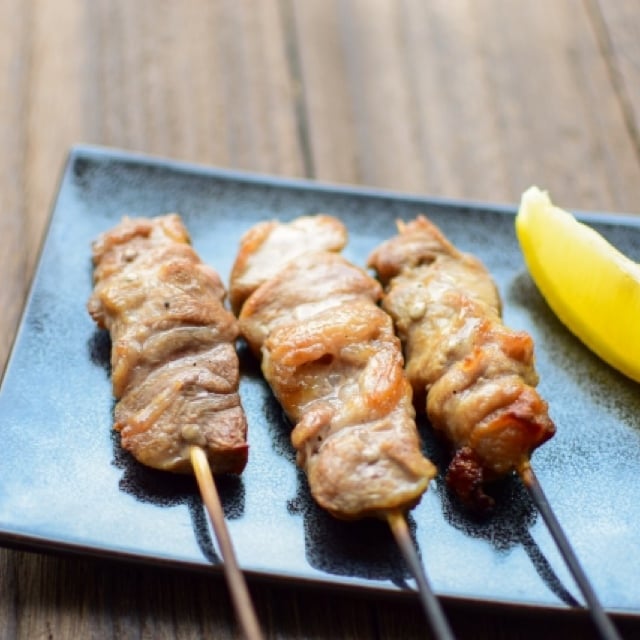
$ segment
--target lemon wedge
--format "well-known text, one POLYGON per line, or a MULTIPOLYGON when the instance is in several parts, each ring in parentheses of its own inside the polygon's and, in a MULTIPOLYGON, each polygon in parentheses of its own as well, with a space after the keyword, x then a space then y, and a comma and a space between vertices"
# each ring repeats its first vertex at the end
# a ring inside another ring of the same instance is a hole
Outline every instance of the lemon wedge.
POLYGON ((528 270, 542 295, 563 324, 590 349, 607 363, 635 381, 640 382, 640 265, 621 253, 594 229, 580 222, 571 214, 553 205, 547 193, 531 186, 523 195, 515 221, 516 232, 528 270))

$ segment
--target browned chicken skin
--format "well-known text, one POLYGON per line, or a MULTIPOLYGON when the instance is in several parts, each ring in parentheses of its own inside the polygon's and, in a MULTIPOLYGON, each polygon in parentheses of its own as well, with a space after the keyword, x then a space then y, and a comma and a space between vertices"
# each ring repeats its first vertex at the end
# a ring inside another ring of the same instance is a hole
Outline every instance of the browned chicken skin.
POLYGON ((421 216, 412 222, 399 224, 399 234, 381 245, 371 255, 368 262, 386 288, 382 306, 391 316, 404 347, 407 375, 413 387, 418 409, 425 409, 433 428, 444 434, 456 451, 447 475, 449 483, 464 501, 479 507, 487 506, 491 502, 482 489, 485 482, 527 465, 532 451, 553 435, 555 428, 547 413, 547 405, 534 388, 539 379, 534 367, 533 341, 526 332, 509 330, 502 322, 499 296, 490 275, 480 261, 470 255, 459 252, 430 221, 421 216))
POLYGON ((231 298, 240 312, 241 333, 262 361, 262 372, 294 426, 291 440, 297 451, 297 462, 305 469, 312 494, 318 503, 338 518, 349 519, 371 516, 384 517, 391 510, 404 510, 416 505, 435 473, 433 465, 421 454, 410 388, 403 371, 401 348, 389 317, 376 305, 382 293, 380 285, 361 269, 354 266, 337 253, 346 244, 346 230, 340 222, 328 216, 304 216, 288 224, 269 222, 257 225, 243 237, 231 281, 231 298))
POLYGON ((238 331, 237 320, 223 305, 225 291, 218 274, 200 260, 190 244, 188 234, 177 213, 153 218, 125 218, 116 227, 98 237, 93 245, 94 291, 88 303, 89 312, 99 327, 109 329, 112 342, 112 385, 116 400, 114 428, 120 432, 122 445, 141 462, 155 468, 177 472, 190 472, 189 452, 190 444, 204 448, 214 473, 240 473, 247 462, 246 421, 238 393, 239 366, 234 344, 238 331))

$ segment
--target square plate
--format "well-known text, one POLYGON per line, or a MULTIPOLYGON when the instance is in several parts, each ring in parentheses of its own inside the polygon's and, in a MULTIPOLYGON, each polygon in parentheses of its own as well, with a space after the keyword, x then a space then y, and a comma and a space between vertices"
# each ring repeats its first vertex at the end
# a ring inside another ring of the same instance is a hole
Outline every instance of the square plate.
MULTIPOLYGON (((325 211, 344 220, 351 235, 345 256, 362 266, 373 247, 394 233, 396 219, 425 213, 462 249, 477 254, 492 271, 503 297, 506 324, 529 331, 535 339, 541 393, 548 401, 559 433, 533 455, 533 465, 550 502, 606 609, 640 616, 640 500, 636 499, 640 469, 640 387, 602 363, 565 330, 548 309, 526 272, 514 231, 514 208, 411 197, 399 194, 223 171, 92 147, 75 147, 70 154, 25 310, 0 391, 0 422, 4 447, 0 465, 0 543, 202 570, 221 569, 194 480, 144 468, 121 451, 111 428, 113 404, 109 374, 109 339, 94 327, 85 307, 92 285, 90 242, 126 214, 152 216, 171 211, 181 212, 199 254, 227 280, 241 234, 257 221, 325 211)), ((250 462, 241 478, 221 478, 218 484, 239 561, 248 574, 265 578, 391 593, 401 593, 412 584, 386 525, 377 521, 340 523, 321 511, 309 497, 304 475, 296 468, 287 426, 252 357, 241 347, 241 393, 249 424, 250 462)), ((484 520, 470 516, 449 494, 440 475, 410 517, 410 525, 435 591, 442 596, 463 600, 564 609, 579 594, 544 525, 519 481, 515 477, 496 484, 497 510, 484 520)), ((640 217, 583 215, 628 256, 640 259, 640 217)), ((444 469, 446 453, 421 423, 425 452, 444 469)))

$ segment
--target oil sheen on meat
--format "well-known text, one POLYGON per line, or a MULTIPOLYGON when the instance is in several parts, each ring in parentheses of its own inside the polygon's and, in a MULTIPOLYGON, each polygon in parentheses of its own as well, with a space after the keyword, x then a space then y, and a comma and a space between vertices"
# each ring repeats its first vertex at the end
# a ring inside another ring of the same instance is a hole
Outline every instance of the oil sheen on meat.
POLYGON ((230 286, 230 296, 239 312, 241 332, 255 354, 261 358, 263 373, 294 427, 291 436, 299 465, 305 469, 314 499, 337 518, 350 519, 372 516, 383 517, 389 510, 410 508, 419 501, 436 469, 421 453, 410 386, 404 374, 400 342, 395 335, 390 318, 376 305, 382 293, 380 285, 364 271, 354 266, 337 252, 346 244, 346 228, 335 218, 320 215, 301 217, 290 223, 266 222, 251 229, 242 239, 230 286))
POLYGON ((94 291, 88 303, 88 310, 98 326, 109 331, 112 343, 111 359, 113 392, 116 399, 114 428, 121 433, 121 444, 145 465, 164 470, 188 473, 191 469, 189 450, 191 444, 204 448, 214 473, 240 473, 247 462, 246 419, 239 399, 239 366, 235 346, 238 330, 237 320, 223 305, 225 290, 217 273, 202 262, 190 244, 188 233, 177 213, 153 218, 125 218, 115 227, 102 235, 93 243, 94 291))
POLYGON ((504 327, 501 318, 501 304, 495 285, 484 265, 473 256, 458 251, 431 222, 422 216, 409 223, 399 223, 399 234, 381 245, 370 255, 369 262, 386 288, 382 306, 391 316, 404 347, 407 375, 412 385, 418 409, 425 410, 434 429, 444 434, 456 452, 448 470, 448 481, 464 501, 479 507, 489 506, 490 500, 483 491, 483 483, 526 465, 533 450, 553 435, 555 428, 548 415, 547 405, 535 389, 538 379, 534 366, 534 344, 529 334, 504 327))

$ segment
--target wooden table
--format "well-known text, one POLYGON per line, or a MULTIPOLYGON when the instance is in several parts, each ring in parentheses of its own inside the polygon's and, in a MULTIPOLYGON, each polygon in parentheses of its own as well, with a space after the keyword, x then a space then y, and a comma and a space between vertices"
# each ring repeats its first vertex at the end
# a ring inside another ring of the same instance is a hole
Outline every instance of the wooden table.
MULTIPOLYGON (((513 203, 530 183, 549 189, 555 201, 568 208, 640 212, 640 13, 634 0, 430 0, 28 0, 0 0, 0 80, 0 276, 0 366, 8 358, 67 150, 77 142, 94 143, 211 165, 387 188, 427 195, 513 203)), ((0 551, 0 638, 237 638, 238 633, 223 579, 179 572, 4 549, 0 551)), ((422 611, 415 600, 366 598, 359 595, 250 583, 259 615, 269 638, 428 638, 422 611)), ((459 639, 594 637, 588 620, 447 606, 459 639)), ((638 637, 638 626, 623 625, 626 637, 638 637)))

